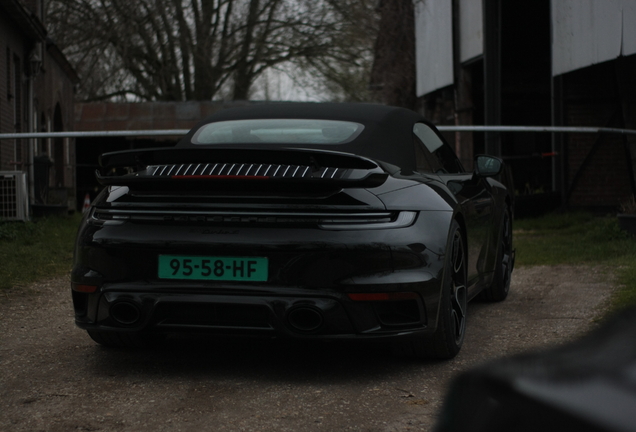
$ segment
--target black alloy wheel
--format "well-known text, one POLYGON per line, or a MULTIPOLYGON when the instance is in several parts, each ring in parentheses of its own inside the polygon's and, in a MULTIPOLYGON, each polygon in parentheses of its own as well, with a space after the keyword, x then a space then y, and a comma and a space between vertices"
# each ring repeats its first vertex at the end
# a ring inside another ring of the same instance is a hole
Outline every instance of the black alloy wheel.
POLYGON ((467 294, 466 279, 467 272, 464 245, 460 230, 456 230, 454 234, 451 255, 452 269, 450 285, 450 319, 452 328, 451 333, 454 337, 454 342, 456 346, 461 347, 464 338, 466 327, 467 294))
POLYGON ((431 336, 414 335, 409 338, 396 340, 393 347, 396 354, 405 355, 413 355, 421 358, 440 359, 449 359, 455 357, 460 350, 464 340, 466 328, 467 306, 467 267, 465 243, 460 226, 457 222, 453 221, 449 235, 445 265, 437 327, 435 333, 431 336))
POLYGON ((509 292, 511 280, 511 276, 514 264, 514 256, 512 246, 512 222, 509 211, 507 208, 502 217, 501 228, 498 247, 495 270, 491 286, 482 291, 482 298, 489 301, 497 302, 505 300, 509 292))

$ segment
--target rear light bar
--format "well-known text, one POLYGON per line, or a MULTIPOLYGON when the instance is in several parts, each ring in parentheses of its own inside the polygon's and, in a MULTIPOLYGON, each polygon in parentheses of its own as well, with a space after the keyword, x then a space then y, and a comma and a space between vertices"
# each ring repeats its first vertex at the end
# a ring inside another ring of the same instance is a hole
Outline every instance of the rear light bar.
POLYGON ((381 172, 379 168, 374 171, 336 168, 342 173, 336 176, 322 176, 322 175, 299 177, 224 174, 218 175, 165 175, 161 176, 147 175, 142 172, 138 172, 129 175, 113 176, 103 176, 97 171, 96 176, 99 183, 105 186, 127 186, 136 190, 177 190, 181 191, 187 188, 194 190, 225 190, 229 187, 240 187, 243 191, 247 186, 254 187, 249 182, 267 180, 267 189, 276 188, 282 190, 297 190, 301 188, 307 191, 346 188, 371 188, 376 187, 384 183, 388 177, 388 174, 381 172))
POLYGON ((407 227, 413 224, 418 213, 412 211, 392 212, 358 212, 354 213, 338 212, 289 212, 211 211, 187 211, 131 209, 109 209, 95 208, 91 216, 91 220, 97 222, 111 221, 156 222, 205 223, 244 224, 262 224, 266 225, 281 224, 310 225, 314 224, 321 229, 337 231, 357 230, 395 229, 407 227))

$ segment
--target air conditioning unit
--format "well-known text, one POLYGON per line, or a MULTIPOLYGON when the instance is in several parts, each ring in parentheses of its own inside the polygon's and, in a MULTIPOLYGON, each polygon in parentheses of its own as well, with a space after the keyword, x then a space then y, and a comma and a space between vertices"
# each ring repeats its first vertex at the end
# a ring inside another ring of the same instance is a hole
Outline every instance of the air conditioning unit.
POLYGON ((27 182, 27 174, 21 171, 0 171, 0 220, 17 220, 26 221, 29 217, 29 208, 27 182))

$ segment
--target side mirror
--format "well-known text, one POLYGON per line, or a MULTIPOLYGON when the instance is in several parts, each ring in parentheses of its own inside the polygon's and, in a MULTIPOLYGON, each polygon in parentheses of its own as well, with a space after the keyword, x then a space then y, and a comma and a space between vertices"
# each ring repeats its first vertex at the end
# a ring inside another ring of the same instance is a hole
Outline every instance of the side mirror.
POLYGON ((475 174, 482 177, 489 177, 498 175, 502 171, 503 165, 503 161, 498 158, 486 155, 477 155, 474 160, 475 174))

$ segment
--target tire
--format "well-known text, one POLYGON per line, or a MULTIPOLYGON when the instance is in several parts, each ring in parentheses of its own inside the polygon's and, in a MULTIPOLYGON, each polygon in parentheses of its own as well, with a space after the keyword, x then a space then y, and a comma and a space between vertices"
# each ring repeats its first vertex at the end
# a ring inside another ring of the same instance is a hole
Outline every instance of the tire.
POLYGON ((449 235, 443 280, 437 328, 432 336, 415 335, 396 341, 393 349, 396 354, 413 356, 432 359, 450 359, 456 356, 460 350, 464 340, 466 327, 467 297, 467 276, 466 251, 463 236, 458 223, 453 221, 449 235))
POLYGON ((159 345, 166 339, 166 335, 162 334, 148 333, 139 333, 119 332, 109 331, 87 330, 88 335, 97 343, 103 346, 111 348, 150 348, 159 345))
POLYGON ((514 265, 514 255, 512 247, 512 221, 510 215, 509 210, 505 209, 502 219, 497 252, 495 271, 491 285, 482 291, 481 296, 485 301, 498 302, 505 300, 509 292, 512 272, 514 265))

